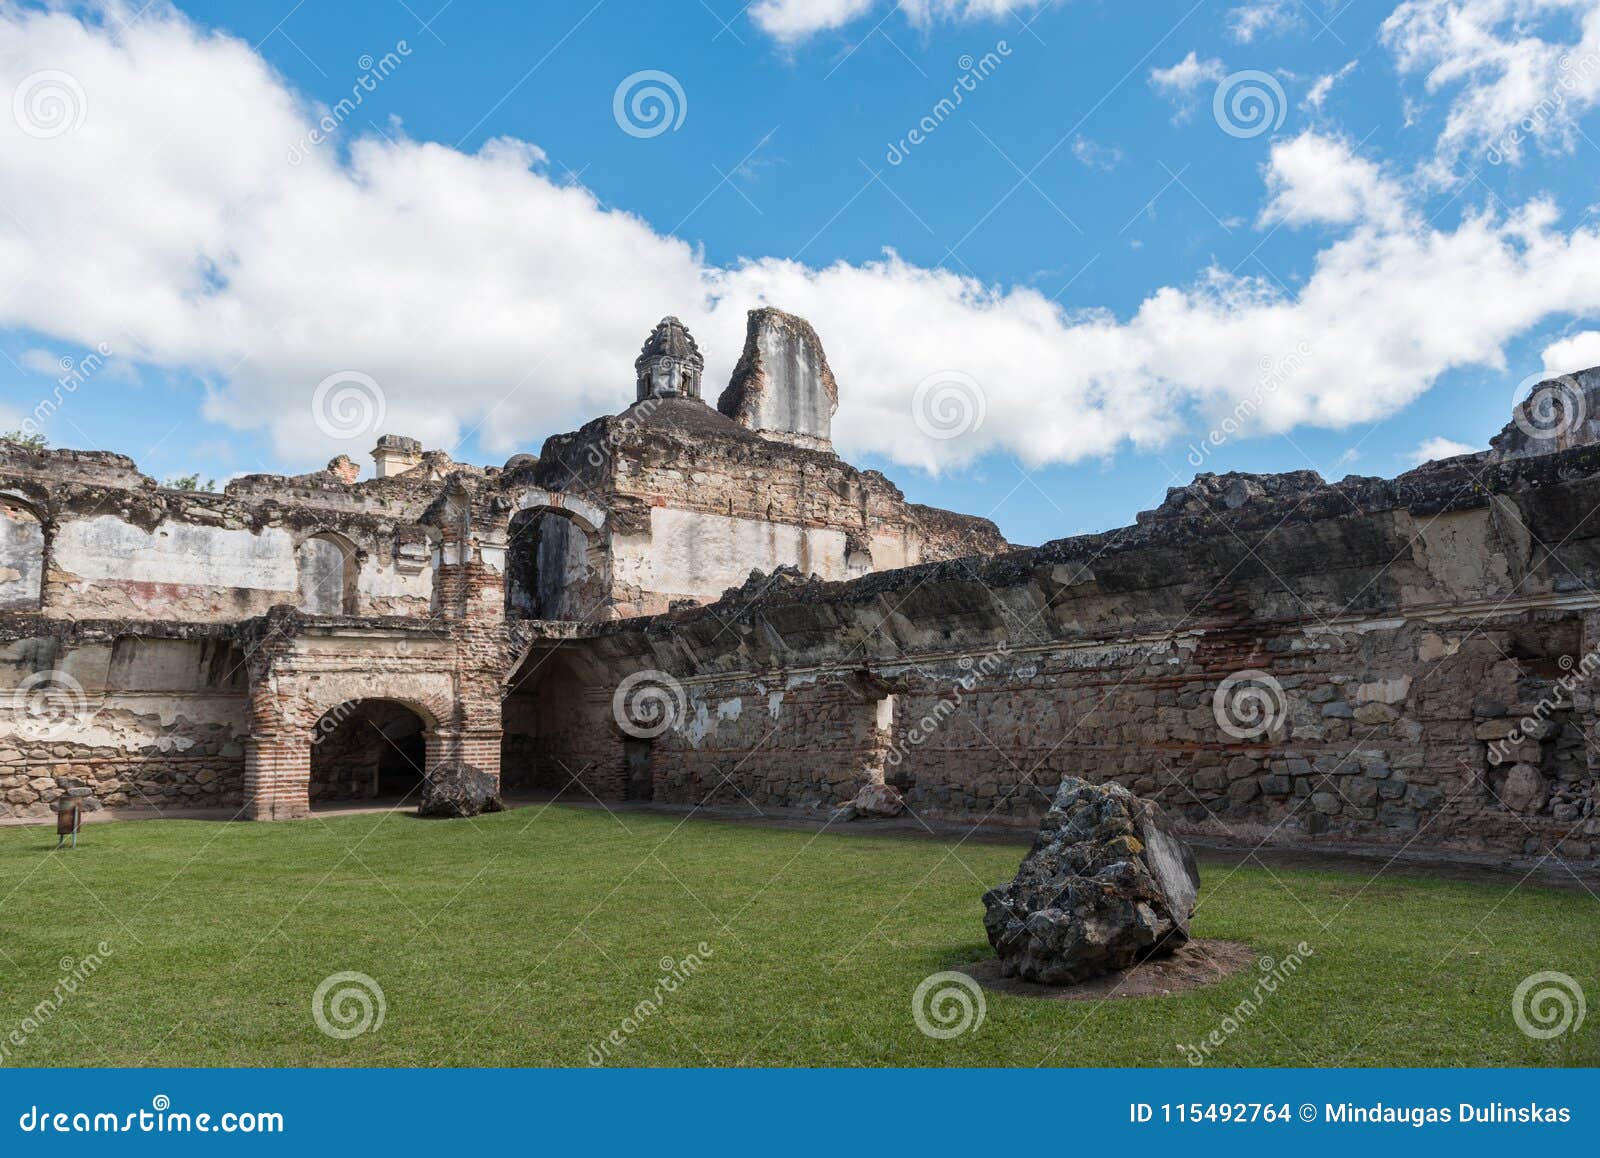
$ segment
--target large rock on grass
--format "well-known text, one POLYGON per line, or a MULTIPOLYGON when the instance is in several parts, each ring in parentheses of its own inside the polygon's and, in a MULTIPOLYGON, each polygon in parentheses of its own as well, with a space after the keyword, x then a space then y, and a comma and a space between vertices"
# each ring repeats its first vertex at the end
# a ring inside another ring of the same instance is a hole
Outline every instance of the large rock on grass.
POLYGON ((483 813, 503 811, 504 805, 499 793, 499 778, 461 761, 447 761, 428 771, 425 775, 417 815, 425 817, 459 818, 472 817, 483 813))
POLYGON ((900 791, 892 786, 881 783, 868 783, 861 788, 853 799, 830 815, 830 822, 842 822, 864 818, 868 819, 891 818, 899 815, 906 810, 900 791))
POLYGON ((1065 985, 1124 968, 1151 957, 1169 954, 1187 941, 1199 880, 1192 850, 1172 830, 1157 806, 1116 784, 1095 785, 1070 776, 1062 781, 1032 848, 1012 881, 985 893, 985 927, 1006 976, 1046 984, 1065 985))

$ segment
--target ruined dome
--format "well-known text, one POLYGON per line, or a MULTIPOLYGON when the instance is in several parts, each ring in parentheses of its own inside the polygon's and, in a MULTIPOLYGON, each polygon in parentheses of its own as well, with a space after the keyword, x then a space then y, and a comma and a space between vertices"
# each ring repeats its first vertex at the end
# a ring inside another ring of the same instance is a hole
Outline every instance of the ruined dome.
POLYGON ((668 315, 656 326, 645 343, 635 363, 637 378, 637 401, 650 397, 701 397, 701 377, 704 367, 704 360, 692 335, 679 319, 668 315))

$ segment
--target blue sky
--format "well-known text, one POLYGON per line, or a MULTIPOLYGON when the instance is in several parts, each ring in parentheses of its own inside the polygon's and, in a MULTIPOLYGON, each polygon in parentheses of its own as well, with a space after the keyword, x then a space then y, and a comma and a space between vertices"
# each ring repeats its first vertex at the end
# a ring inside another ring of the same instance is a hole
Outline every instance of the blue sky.
POLYGON ((1205 455, 1204 469, 1393 475, 1416 464, 1423 445, 1483 448, 1526 378, 1600 361, 1595 254, 1600 23, 1595 4, 1538 0, 1121 4, 1066 0, 796 0, 514 4, 308 2, 0 11, 0 80, 14 98, 0 160, 0 255, 23 274, 0 297, 0 422, 13 427, 59 391, 62 361, 112 351, 39 425, 53 445, 121 450, 154 476, 311 470, 342 451, 363 462, 376 432, 360 413, 331 435, 312 398, 330 375, 382 394, 382 430, 414 434, 466 461, 494 463, 632 400, 631 356, 659 316, 676 312, 697 329, 719 389, 736 355, 744 308, 768 302, 812 317, 841 384, 840 452, 899 481, 912 499, 993 516, 1012 540, 1027 543, 1124 524, 1196 472, 1190 448, 1246 404, 1245 418, 1205 455), (672 128, 617 119, 618 87, 638 72, 666 73, 672 128), (921 381, 965 404, 956 436, 930 439, 916 420, 921 381), (320 144, 305 139, 323 116, 335 127, 320 144))

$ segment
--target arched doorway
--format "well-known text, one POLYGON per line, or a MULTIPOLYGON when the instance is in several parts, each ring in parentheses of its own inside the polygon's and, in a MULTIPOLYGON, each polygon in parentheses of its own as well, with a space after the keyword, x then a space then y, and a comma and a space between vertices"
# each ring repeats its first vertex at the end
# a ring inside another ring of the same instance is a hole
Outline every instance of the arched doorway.
POLYGON ((508 619, 584 620, 603 602, 606 571, 604 527, 606 516, 601 508, 578 495, 527 487, 513 498, 514 509, 507 525, 505 559, 505 614, 508 619))
POLYGON ((357 613, 357 586, 359 567, 355 546, 342 537, 325 531, 304 539, 297 552, 301 609, 312 614, 329 615, 352 615, 357 613))
POLYGON ((309 795, 312 804, 346 800, 416 801, 426 765, 426 735, 429 725, 417 712, 398 702, 380 699, 365 699, 343 703, 324 714, 314 728, 311 754, 309 795))
POLYGON ((38 512, 31 504, 9 494, 0 493, 0 561, 0 610, 37 611, 41 606, 45 539, 43 523, 38 512))
POLYGON ((506 562, 506 617, 572 621, 586 615, 584 589, 591 572, 589 557, 591 545, 588 533, 572 519, 556 511, 531 509, 516 512, 508 524, 506 562))

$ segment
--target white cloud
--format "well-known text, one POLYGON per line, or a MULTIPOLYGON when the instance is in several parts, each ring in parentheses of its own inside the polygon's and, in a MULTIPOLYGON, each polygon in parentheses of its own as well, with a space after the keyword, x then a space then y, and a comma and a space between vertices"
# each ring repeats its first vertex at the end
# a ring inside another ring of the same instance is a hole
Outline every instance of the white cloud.
POLYGON ((1333 73, 1319 76, 1311 87, 1304 100, 1305 105, 1315 110, 1320 111, 1335 84, 1349 75, 1358 65, 1358 59, 1353 59, 1333 73))
POLYGON ((1196 51, 1192 50, 1181 60, 1168 68, 1153 68, 1148 75, 1150 84, 1170 97, 1177 109, 1175 120, 1186 120, 1193 112, 1196 94, 1202 85, 1221 81, 1226 74, 1226 68, 1221 60, 1216 58, 1198 58, 1196 51))
POLYGON ((1424 463, 1446 459, 1465 454, 1474 453, 1481 448, 1439 436, 1435 436, 1425 440, 1410 452, 1409 459, 1413 465, 1420 465, 1424 463))
POLYGON ((1542 351, 1543 371, 1552 374, 1563 374, 1600 366, 1600 331, 1588 330, 1573 335, 1550 345, 1542 351))
POLYGON ((18 363, 21 367, 34 373, 54 375, 61 372, 56 355, 47 350, 38 348, 31 348, 26 350, 19 356, 18 363))
POLYGON ((1600 101, 1600 5, 1591 0, 1406 0, 1386 19, 1381 33, 1403 72, 1423 74, 1429 93, 1452 92, 1433 175, 1442 181, 1453 163, 1467 150, 1480 150, 1492 162, 1518 163, 1528 142, 1553 152, 1570 152, 1578 142, 1577 119, 1600 101))
POLYGON ((1152 69, 1149 75, 1150 82, 1158 88, 1185 96, 1192 95, 1200 85, 1208 81, 1218 81, 1226 75, 1226 69, 1221 60, 1216 58, 1199 59, 1195 50, 1191 50, 1181 61, 1167 68, 1152 69))
MULTIPOLYGON (((878 6, 878 0, 759 0, 749 9, 752 20, 765 32, 784 42, 800 41, 818 33, 843 27, 864 16, 878 6)), ((997 18, 1016 11, 1032 10, 1048 0, 897 0, 899 8, 913 24, 926 27, 939 20, 997 18)))
POLYGON ((718 268, 689 245, 549 174, 533 145, 497 140, 474 155, 402 137, 352 140, 347 160, 325 145, 294 167, 285 156, 309 128, 308 111, 244 42, 202 31, 160 8, 115 34, 62 13, 0 9, 0 92, 43 67, 69 71, 88 98, 84 123, 55 139, 31 138, 0 116, 0 201, 16 216, 0 215, 0 323, 87 348, 105 340, 120 356, 205 375, 213 384, 207 412, 224 422, 271 431, 282 466, 311 467, 342 451, 359 457, 372 440, 337 441, 320 432, 310 409, 315 385, 340 369, 362 370, 384 388, 388 429, 445 449, 472 427, 491 456, 537 448, 537 439, 632 402, 632 361, 651 324, 669 310, 693 326, 708 357, 708 394, 726 379, 742 345, 745 309, 766 301, 809 317, 822 335, 842 388, 836 435, 841 450, 936 469, 995 451, 1033 463, 1080 461, 1131 445, 1146 448, 1233 411, 1272 365, 1274 388, 1262 397, 1254 431, 1342 425, 1391 415, 1455 366, 1502 366, 1505 345, 1552 316, 1600 317, 1600 224, 1562 232, 1553 206, 1538 201, 1504 213, 1470 212, 1448 231, 1405 209, 1404 191, 1341 142, 1306 135, 1273 147, 1265 180, 1285 222, 1349 226, 1322 248, 1294 296, 1273 280, 1207 270, 1192 284, 1156 288, 1128 315, 1065 311, 1033 288, 996 286, 896 258, 818 268, 768 257, 718 268), (950 369, 972 375, 986 392, 987 417, 978 433, 941 442, 922 437, 909 415, 917 382, 950 369))
POLYGON ((1085 138, 1080 134, 1073 139, 1072 150, 1073 156, 1088 168, 1100 171, 1111 171, 1122 161, 1124 156, 1121 149, 1113 145, 1103 145, 1085 138))
POLYGON ((1259 35, 1277 33, 1292 27, 1298 22, 1298 10, 1299 0, 1256 0, 1256 2, 1232 9, 1228 12, 1229 30, 1233 38, 1240 43, 1249 43, 1259 35))
POLYGON ((1349 225, 1355 223, 1392 229, 1401 226, 1407 203, 1403 188, 1372 162, 1355 155, 1349 141, 1308 131, 1287 141, 1274 142, 1266 169, 1269 201, 1261 216, 1262 223, 1349 225))
POLYGON ((783 41, 801 40, 820 32, 842 27, 863 15, 875 5, 876 0, 759 0, 748 10, 752 19, 764 32, 783 41))

